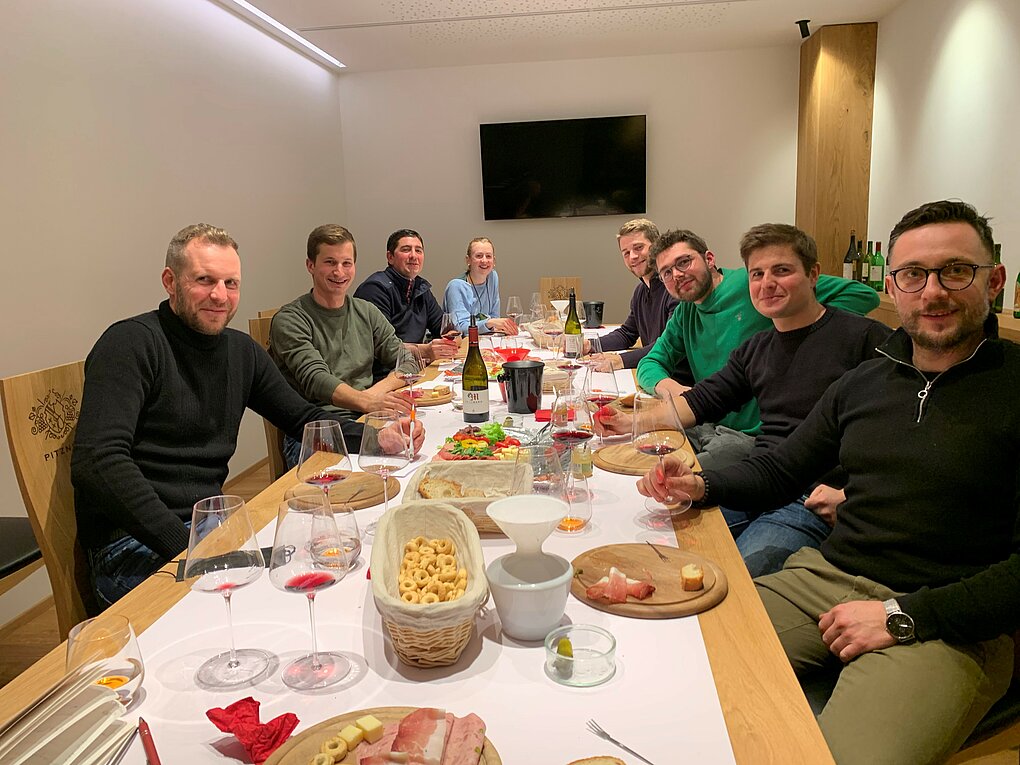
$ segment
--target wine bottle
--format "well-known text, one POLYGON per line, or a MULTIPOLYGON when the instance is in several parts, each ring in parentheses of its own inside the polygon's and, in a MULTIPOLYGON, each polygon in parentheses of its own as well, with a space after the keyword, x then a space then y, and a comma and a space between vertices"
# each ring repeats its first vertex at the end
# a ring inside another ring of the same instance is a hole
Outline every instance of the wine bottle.
POLYGON ((884 261, 882 258, 880 250, 881 242, 878 243, 878 250, 873 249, 873 243, 869 240, 868 244, 869 286, 877 292, 881 292, 883 288, 882 284, 884 275, 884 261))
POLYGON ((867 283, 870 270, 870 263, 865 266, 865 255, 863 251, 863 240, 858 240, 855 262, 855 280, 859 282, 867 283))
MULTIPOLYGON (((998 313, 1002 313, 1004 305, 1004 300, 1005 286, 995 298, 992 305, 993 312, 998 313)), ((994 253, 993 262, 997 265, 1001 263, 1001 245, 997 243, 994 246, 994 253)))
POLYGON ((1018 273, 1016 283, 1014 298, 1014 307, 1013 314, 1014 318, 1020 319, 1020 273, 1018 273))
POLYGON ((569 292, 569 305, 566 320, 564 326, 564 357, 569 358, 577 358, 582 355, 583 343, 582 331, 576 308, 576 293, 572 287, 569 292))
POLYGON ((856 240, 855 229, 851 229, 850 240, 849 246, 843 260, 843 270, 842 274, 844 279, 854 279, 854 264, 856 253, 856 240))
MULTIPOLYGON (((890 270, 890 265, 891 253, 886 256, 885 263, 885 273, 888 274, 890 270)), ((887 285, 885 289, 886 294, 890 293, 889 292, 887 285)))
POLYGON ((486 422, 489 417, 489 405, 488 372, 479 348, 478 330, 475 316, 471 315, 468 333, 468 350, 462 373, 462 384, 464 421, 470 423, 486 422))

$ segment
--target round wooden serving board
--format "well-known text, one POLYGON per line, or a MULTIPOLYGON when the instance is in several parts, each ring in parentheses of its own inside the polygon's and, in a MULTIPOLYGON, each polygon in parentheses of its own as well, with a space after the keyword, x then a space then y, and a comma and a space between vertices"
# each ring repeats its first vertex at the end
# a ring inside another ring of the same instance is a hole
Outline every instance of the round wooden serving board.
MULTIPOLYGON (((321 746, 324 741, 335 736, 344 726, 354 724, 355 720, 366 715, 373 715, 384 724, 396 722, 417 709, 414 707, 376 707, 346 713, 326 720, 291 738, 272 754, 264 765, 308 765, 309 760, 320 751, 321 746)), ((486 737, 478 765, 502 765, 502 761, 491 742, 486 737)), ((338 765, 357 765, 360 745, 347 755, 338 765)))
MULTIPOLYGON (((442 383, 450 386, 451 390, 447 393, 438 397, 429 396, 430 388, 426 386, 420 389, 426 394, 413 400, 417 408, 436 406, 449 403, 454 399, 453 384, 447 383, 442 383)), ((406 388, 400 392, 406 395, 406 388)))
POLYGON ((656 546, 670 561, 663 562, 647 543, 625 543, 603 546, 584 552, 572 561, 575 573, 570 592, 579 600, 596 609, 623 616, 650 619, 671 618, 700 613, 713 607, 724 599, 728 591, 728 582, 722 570, 712 562, 697 555, 661 545, 656 546), (585 593, 586 589, 608 574, 613 565, 630 578, 649 581, 656 587, 655 592, 644 601, 630 597, 626 603, 616 604, 588 598, 585 593), (700 564, 704 573, 704 589, 697 591, 683 591, 679 570, 688 563, 700 564))
MULTIPOLYGON (((593 463, 602 469, 619 474, 641 476, 657 464, 657 457, 643 454, 639 452, 629 443, 604 446, 593 453, 593 463)), ((674 453, 682 459, 688 467, 694 467, 694 457, 686 446, 674 453)))
MULTIPOLYGON (((376 474, 361 472, 352 472, 346 479, 332 486, 329 491, 330 505, 349 505, 353 510, 368 508, 383 503, 384 499, 382 479, 376 474), (353 501, 347 501, 354 496, 353 501)), ((399 481, 390 475, 387 485, 388 496, 392 499, 398 496, 401 489, 399 481)))

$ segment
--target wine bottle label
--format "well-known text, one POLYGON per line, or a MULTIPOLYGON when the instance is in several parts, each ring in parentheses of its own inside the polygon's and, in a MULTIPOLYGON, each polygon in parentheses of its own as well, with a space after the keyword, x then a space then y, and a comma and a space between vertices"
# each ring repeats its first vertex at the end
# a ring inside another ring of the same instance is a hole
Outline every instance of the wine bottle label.
POLYGON ((878 283, 882 281, 884 277, 883 273, 884 269, 882 265, 871 265, 870 268, 870 281, 878 283))
POLYGON ((854 278, 854 265, 851 261, 851 263, 844 262, 843 267, 843 275, 842 273, 844 279, 853 280, 854 278))
POLYGON ((466 390, 463 391, 463 410, 466 415, 484 415, 487 419, 489 411, 489 392, 487 387, 483 390, 470 391, 466 390))
POLYGON ((564 355, 568 357, 575 358, 581 355, 583 347, 583 335, 579 334, 564 334, 564 355))

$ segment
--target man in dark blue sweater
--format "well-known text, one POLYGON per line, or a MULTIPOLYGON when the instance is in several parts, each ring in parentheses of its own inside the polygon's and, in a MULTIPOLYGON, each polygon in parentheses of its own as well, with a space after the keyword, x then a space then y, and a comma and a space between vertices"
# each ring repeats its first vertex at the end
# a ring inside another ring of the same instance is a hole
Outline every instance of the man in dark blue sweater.
MULTIPOLYGON (((88 555, 99 604, 108 606, 187 547, 193 505, 200 499, 220 494, 236 444, 240 420, 248 407, 300 440, 305 423, 326 418, 340 421, 347 443, 359 444, 363 425, 311 405, 289 386, 267 353, 247 335, 226 327, 238 308, 241 277, 237 245, 227 232, 203 223, 183 228, 170 242, 162 282, 169 296, 157 310, 115 323, 100 338, 86 360, 84 392, 71 463, 79 538, 88 555)), ((419 426, 414 438, 416 449, 424 438, 419 426)))
POLYGON ((829 672, 838 679, 818 722, 838 763, 939 763, 957 749, 1009 685, 1013 668, 1013 634, 1020 626, 1020 466, 1020 346, 997 339, 997 322, 988 307, 1006 283, 1003 266, 994 264, 992 232, 987 220, 964 202, 929 202, 905 215, 890 234, 891 269, 885 280, 902 325, 880 349, 884 357, 865 362, 832 384, 796 431, 775 448, 723 470, 694 474, 677 460, 669 459, 665 472, 648 473, 639 483, 641 493, 658 497, 682 489, 698 500, 749 510, 769 502, 779 505, 798 495, 816 477, 839 462, 849 476, 833 530, 819 550, 802 549, 788 559, 782 571, 756 580, 758 591, 798 676, 829 672))

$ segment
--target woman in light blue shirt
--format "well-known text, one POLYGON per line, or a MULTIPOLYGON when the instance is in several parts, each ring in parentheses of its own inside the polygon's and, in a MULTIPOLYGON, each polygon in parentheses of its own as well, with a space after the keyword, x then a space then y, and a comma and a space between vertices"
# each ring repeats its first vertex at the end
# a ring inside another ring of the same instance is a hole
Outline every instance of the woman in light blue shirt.
POLYGON ((466 258, 467 270, 463 275, 450 281, 445 289, 444 310, 451 315, 455 324, 462 334, 467 334, 470 318, 474 314, 479 333, 500 332, 506 334, 517 334, 517 327, 511 319, 501 318, 498 274, 495 270, 494 248, 490 240, 484 237, 478 237, 469 242, 466 258))

